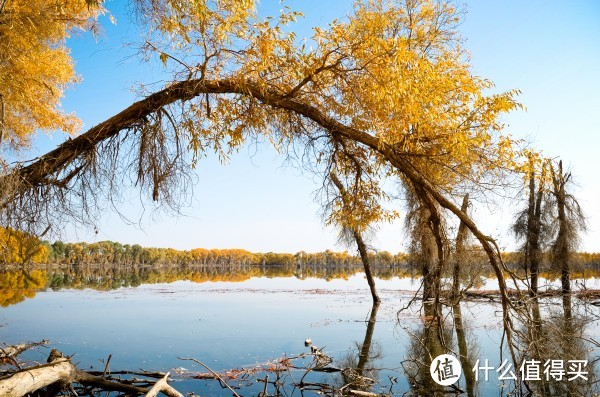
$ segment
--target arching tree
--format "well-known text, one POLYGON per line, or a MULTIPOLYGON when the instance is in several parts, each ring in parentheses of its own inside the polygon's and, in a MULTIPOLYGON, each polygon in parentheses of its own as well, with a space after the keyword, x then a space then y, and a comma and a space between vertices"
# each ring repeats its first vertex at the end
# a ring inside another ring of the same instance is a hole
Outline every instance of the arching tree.
MULTIPOLYGON (((461 15, 450 2, 422 0, 356 2, 353 14, 324 28, 316 28, 308 46, 299 41, 289 26, 299 15, 286 10, 273 19, 259 19, 252 1, 226 1, 140 0, 138 9, 148 25, 149 36, 145 46, 149 56, 156 56, 172 74, 171 83, 31 163, 17 165, 0 178, 3 193, 0 204, 2 218, 24 228, 43 222, 38 216, 33 223, 31 214, 69 214, 77 216, 87 211, 102 191, 112 195, 128 184, 141 188, 154 200, 175 204, 185 188, 187 171, 210 149, 225 159, 249 139, 262 138, 289 154, 301 147, 301 159, 325 179, 330 177, 331 165, 340 163, 340 153, 350 153, 344 166, 335 170, 341 181, 357 175, 368 184, 346 183, 345 190, 362 189, 354 219, 362 220, 351 231, 368 226, 373 203, 382 209, 387 198, 383 182, 392 180, 411 188, 420 203, 427 209, 439 256, 436 279, 446 258, 441 236, 442 212, 456 216, 481 244, 497 277, 502 296, 507 341, 512 349, 510 307, 504 276, 505 268, 494 240, 484 234, 456 202, 453 192, 463 184, 475 188, 515 163, 516 150, 509 138, 500 136, 502 115, 520 106, 514 100, 515 91, 497 94, 486 94, 492 83, 472 74, 457 28, 461 15)), ((353 223, 344 204, 333 212, 349 225, 353 223)))

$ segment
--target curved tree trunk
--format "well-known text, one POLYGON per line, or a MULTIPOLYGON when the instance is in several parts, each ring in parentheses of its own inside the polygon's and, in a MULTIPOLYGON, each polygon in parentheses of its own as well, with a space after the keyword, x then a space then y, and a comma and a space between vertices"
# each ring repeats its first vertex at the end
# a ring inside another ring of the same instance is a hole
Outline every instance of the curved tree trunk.
POLYGON ((507 269, 501 259, 499 249, 493 239, 482 232, 471 218, 429 181, 411 161, 402 154, 401 150, 364 131, 346 125, 299 98, 278 92, 273 89, 265 88, 249 80, 243 81, 227 79, 213 81, 200 79, 194 79, 176 83, 133 104, 121 112, 74 139, 67 141, 52 151, 42 156, 27 166, 15 169, 11 174, 0 178, 0 186, 9 186, 10 182, 17 180, 20 184, 1 201, 0 208, 5 208, 17 197, 42 186, 52 185, 66 187, 73 177, 83 170, 83 166, 77 167, 77 161, 81 162, 84 157, 93 152, 97 145, 122 131, 131 129, 138 123, 150 115, 177 101, 186 101, 198 96, 208 94, 235 94, 252 97, 271 107, 288 111, 307 118, 318 125, 335 139, 343 140, 348 139, 363 145, 387 160, 395 170, 414 185, 420 187, 436 202, 456 215, 474 235, 482 246, 495 273, 499 286, 507 342, 514 362, 517 363, 512 336, 513 323, 510 314, 512 305, 508 296, 504 273, 507 269))

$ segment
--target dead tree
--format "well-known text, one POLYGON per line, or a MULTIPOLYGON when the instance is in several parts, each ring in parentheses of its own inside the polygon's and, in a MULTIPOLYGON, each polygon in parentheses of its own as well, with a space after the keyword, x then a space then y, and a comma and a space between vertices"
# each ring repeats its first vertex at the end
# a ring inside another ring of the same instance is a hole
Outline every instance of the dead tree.
POLYGON ((529 290, 530 296, 535 297, 538 293, 539 273, 543 255, 543 248, 547 243, 548 238, 549 216, 547 203, 548 199, 546 184, 546 162, 541 163, 541 170, 539 175, 536 174, 536 162, 531 158, 529 159, 528 182, 528 204, 526 208, 517 214, 516 220, 513 226, 513 230, 517 238, 524 240, 521 250, 524 256, 523 261, 526 276, 530 279, 529 290))
POLYGON ((586 226, 585 217, 579 204, 575 197, 567 192, 567 186, 571 181, 572 176, 570 172, 563 171, 562 160, 558 162, 557 169, 551 165, 551 171, 553 187, 552 193, 556 212, 556 219, 555 223, 556 237, 552 245, 552 259, 555 265, 561 272, 561 284, 563 293, 568 294, 571 292, 570 278, 572 255, 576 248, 579 242, 579 234, 586 230, 586 226))

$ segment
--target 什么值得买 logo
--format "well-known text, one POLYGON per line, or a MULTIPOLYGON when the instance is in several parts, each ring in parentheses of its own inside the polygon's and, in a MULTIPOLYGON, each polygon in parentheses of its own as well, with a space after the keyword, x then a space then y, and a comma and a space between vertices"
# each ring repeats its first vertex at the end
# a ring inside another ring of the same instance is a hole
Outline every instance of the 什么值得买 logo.
POLYGON ((452 355, 448 354, 443 354, 434 358, 430 366, 430 373, 433 380, 440 385, 445 386, 451 385, 457 382, 461 375, 462 371, 461 365, 458 359, 452 355))

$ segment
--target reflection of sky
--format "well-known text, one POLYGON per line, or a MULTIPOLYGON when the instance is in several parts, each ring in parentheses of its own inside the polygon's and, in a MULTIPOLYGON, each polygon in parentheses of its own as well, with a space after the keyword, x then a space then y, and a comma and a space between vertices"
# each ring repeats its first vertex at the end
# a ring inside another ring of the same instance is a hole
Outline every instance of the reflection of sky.
MULTIPOLYGON (((195 283, 187 281, 145 285, 108 291, 76 290, 47 291, 38 293, 36 297, 5 309, 0 313, 1 335, 6 343, 50 339, 52 345, 67 354, 75 354, 74 361, 82 368, 104 369, 100 360, 112 354, 111 369, 123 369, 170 370, 181 366, 194 371, 207 372, 191 363, 178 360, 178 356, 197 358, 217 370, 254 366, 280 357, 284 354, 292 355, 307 351, 302 342, 308 337, 338 361, 349 354, 357 356, 356 344, 363 341, 371 305, 367 283, 360 274, 346 280, 335 280, 283 278, 254 278, 242 283, 220 282, 195 283)), ((408 387, 400 363, 406 358, 410 336, 423 325, 421 315, 414 311, 398 312, 411 298, 411 294, 397 290, 415 290, 419 284, 408 279, 376 280, 383 299, 373 340, 381 346, 384 355, 373 366, 393 369, 380 372, 380 382, 389 386, 387 375, 397 376, 400 382, 397 391, 406 391, 408 387)), ((466 302, 462 313, 468 334, 469 348, 479 350, 477 358, 498 361, 502 314, 499 307, 486 302, 466 302)), ((191 391, 201 395, 219 393, 226 395, 215 382, 180 381, 174 385, 184 393, 191 391)), ((43 362, 49 351, 44 349, 27 353, 24 358, 43 362)), ((480 387, 484 393, 497 391, 493 381, 480 387)))

